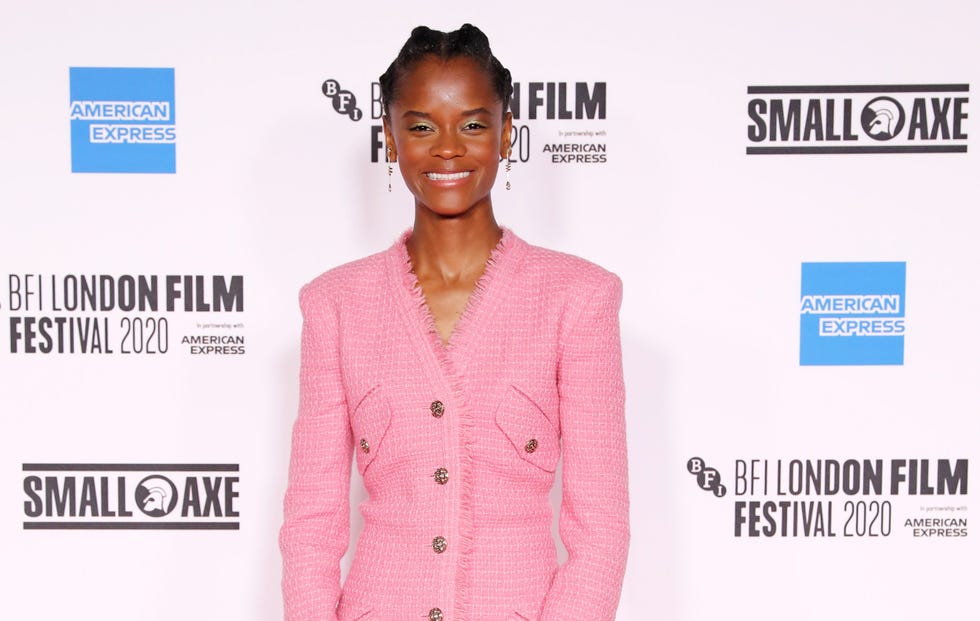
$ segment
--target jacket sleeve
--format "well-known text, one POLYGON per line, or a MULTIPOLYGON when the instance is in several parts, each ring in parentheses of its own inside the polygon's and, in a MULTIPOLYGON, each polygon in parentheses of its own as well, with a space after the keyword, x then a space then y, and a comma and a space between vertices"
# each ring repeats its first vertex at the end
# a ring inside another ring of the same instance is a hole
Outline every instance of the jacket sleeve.
POLYGON ((625 426, 625 399, 618 314, 622 295, 622 282, 614 275, 604 272, 601 280, 579 309, 570 309, 571 323, 562 336, 558 369, 559 410, 563 457, 562 474, 562 499, 558 530, 568 553, 568 560, 560 567, 546 596, 539 621, 566 621, 571 620, 614 621, 623 582, 630 534, 625 426))
POLYGON ((336 609, 340 593, 340 560, 348 547, 349 535, 349 497, 352 451, 352 440, 341 374, 337 316, 322 295, 313 295, 308 285, 300 293, 300 303, 303 314, 301 352, 299 412, 293 428, 288 484, 284 502, 284 521, 280 533, 280 546, 283 558, 282 586, 286 621, 332 621, 337 619, 336 609))

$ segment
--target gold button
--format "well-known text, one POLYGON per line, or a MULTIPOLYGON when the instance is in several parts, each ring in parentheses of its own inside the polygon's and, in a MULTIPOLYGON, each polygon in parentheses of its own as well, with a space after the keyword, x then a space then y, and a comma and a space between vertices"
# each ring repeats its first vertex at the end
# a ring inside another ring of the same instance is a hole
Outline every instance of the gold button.
POLYGON ((445 408, 443 403, 438 400, 431 402, 430 408, 432 415, 437 418, 441 418, 444 413, 445 408))
POLYGON ((442 611, 438 608, 434 608, 429 611, 429 616, 428 614, 429 621, 443 621, 443 615, 442 611))
POLYGON ((360 445, 361 449, 364 453, 368 453, 370 452, 370 448, 368 443, 366 439, 362 438, 360 441, 360 445))
POLYGON ((436 536, 432 541, 432 546, 434 550, 437 554, 441 554, 446 550, 447 546, 447 542, 445 538, 441 536, 436 536))
POLYGON ((531 438, 525 445, 524 450, 528 453, 533 453, 538 447, 539 443, 535 438, 531 438))
POLYGON ((433 475, 435 479, 438 484, 443 485, 447 483, 449 478, 448 474, 448 470, 444 468, 438 468, 433 475))

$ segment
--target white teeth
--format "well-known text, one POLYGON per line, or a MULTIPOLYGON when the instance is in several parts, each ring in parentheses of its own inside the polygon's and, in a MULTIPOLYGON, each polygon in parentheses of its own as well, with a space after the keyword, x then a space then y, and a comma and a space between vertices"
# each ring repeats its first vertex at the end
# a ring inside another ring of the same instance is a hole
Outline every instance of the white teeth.
POLYGON ((432 172, 425 173, 428 178, 435 181, 454 180, 462 179, 468 176, 470 173, 468 170, 463 172, 455 173, 448 173, 448 174, 432 172))

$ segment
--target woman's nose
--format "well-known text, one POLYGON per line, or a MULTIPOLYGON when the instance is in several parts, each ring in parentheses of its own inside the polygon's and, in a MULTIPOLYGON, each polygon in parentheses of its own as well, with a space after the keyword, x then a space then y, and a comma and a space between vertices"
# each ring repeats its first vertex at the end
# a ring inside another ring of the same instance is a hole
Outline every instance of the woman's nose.
POLYGON ((434 156, 447 159, 464 155, 466 151, 465 146, 456 133, 452 132, 440 132, 436 137, 435 142, 430 152, 434 156))

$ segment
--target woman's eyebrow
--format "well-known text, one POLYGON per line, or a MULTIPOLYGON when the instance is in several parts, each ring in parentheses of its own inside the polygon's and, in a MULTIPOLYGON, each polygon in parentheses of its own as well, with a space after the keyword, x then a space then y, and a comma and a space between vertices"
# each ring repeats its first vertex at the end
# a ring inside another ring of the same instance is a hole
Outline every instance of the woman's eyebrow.
MULTIPOLYGON (((409 110, 403 113, 402 118, 412 117, 417 118, 431 119, 432 118, 430 114, 424 112, 412 110, 409 110)), ((461 116, 469 116, 481 114, 490 115, 491 113, 489 110, 483 107, 479 107, 471 110, 466 110, 461 113, 461 116)))

